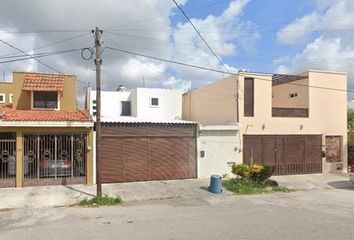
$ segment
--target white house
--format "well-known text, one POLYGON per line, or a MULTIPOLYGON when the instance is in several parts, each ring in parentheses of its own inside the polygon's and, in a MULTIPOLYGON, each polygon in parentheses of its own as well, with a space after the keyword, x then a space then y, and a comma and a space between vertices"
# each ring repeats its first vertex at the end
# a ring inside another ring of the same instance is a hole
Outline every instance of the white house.
MULTIPOLYGON (((137 88, 133 90, 127 90, 122 87, 117 91, 101 91, 101 113, 102 121, 120 122, 131 121, 167 121, 180 120, 182 115, 182 92, 179 90, 152 88, 137 88)), ((87 93, 87 107, 92 115, 95 117, 96 113, 96 91, 89 89, 87 93)))
MULTIPOLYGON (((238 140, 236 136, 239 128, 238 124, 223 126, 205 126, 199 125, 195 122, 182 120, 182 94, 180 90, 150 88, 137 88, 133 90, 126 90, 123 86, 116 91, 101 91, 101 119, 102 133, 101 137, 102 155, 102 181, 106 183, 117 182, 188 178, 207 178, 214 174, 231 175, 231 165, 236 162, 238 140)), ((96 91, 90 89, 87 93, 86 106, 94 118, 96 114, 96 91)))

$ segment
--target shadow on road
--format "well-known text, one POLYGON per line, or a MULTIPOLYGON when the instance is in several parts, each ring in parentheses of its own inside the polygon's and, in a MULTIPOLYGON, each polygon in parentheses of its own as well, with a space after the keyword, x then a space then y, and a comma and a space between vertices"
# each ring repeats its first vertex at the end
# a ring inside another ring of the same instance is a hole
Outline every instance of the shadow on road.
POLYGON ((90 197, 95 197, 95 195, 91 193, 90 193, 80 190, 68 185, 65 185, 65 187, 69 189, 82 194, 90 197))
POLYGON ((328 185, 337 189, 344 189, 354 191, 354 185, 353 183, 349 181, 349 178, 348 181, 341 181, 329 182, 327 183, 328 185))

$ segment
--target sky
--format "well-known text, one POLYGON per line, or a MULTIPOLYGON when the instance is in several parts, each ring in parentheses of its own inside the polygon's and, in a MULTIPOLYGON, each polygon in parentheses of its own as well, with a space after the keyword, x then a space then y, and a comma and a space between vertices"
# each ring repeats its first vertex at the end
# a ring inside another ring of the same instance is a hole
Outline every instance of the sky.
MULTIPOLYGON (((87 0, 61 0, 13 1, 0 0, 0 39, 30 54, 52 52, 76 49, 78 51, 39 58, 43 62, 60 72, 78 75, 78 93, 81 104, 88 82, 95 89, 95 76, 93 60, 84 60, 81 56, 81 48, 92 48, 94 44, 92 29, 96 26, 103 30, 102 39, 103 43, 102 90, 116 90, 119 85, 124 85, 128 88, 142 87, 144 81, 146 87, 178 88, 184 91, 219 80, 227 75, 173 64, 118 52, 109 48, 122 49, 156 57, 219 70, 224 70, 222 65, 206 46, 186 19, 176 7, 171 0, 133 0, 127 1, 105 0, 101 1, 87 0)), ((222 61, 229 72, 244 70, 259 72, 295 74, 311 69, 316 70, 348 72, 348 89, 354 89, 354 0, 177 0, 213 50, 222 61)), ((0 78, 11 81, 12 71, 30 71, 53 72, 53 70, 33 59, 6 63, 1 63, 12 58, 8 58, 22 53, 0 42, 0 78)), ((349 94, 349 98, 354 98, 354 94, 349 94)))

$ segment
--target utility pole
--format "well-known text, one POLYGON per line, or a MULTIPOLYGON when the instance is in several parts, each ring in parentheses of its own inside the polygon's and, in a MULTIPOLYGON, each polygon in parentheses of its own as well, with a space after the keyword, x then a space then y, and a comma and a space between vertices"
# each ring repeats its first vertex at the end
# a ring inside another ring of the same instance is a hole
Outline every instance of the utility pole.
POLYGON ((96 176, 97 192, 97 196, 102 196, 101 170, 100 155, 101 132, 101 78, 101 66, 102 62, 101 55, 101 34, 104 32, 97 27, 91 32, 95 33, 95 54, 96 54, 94 62, 95 62, 96 70, 96 176))

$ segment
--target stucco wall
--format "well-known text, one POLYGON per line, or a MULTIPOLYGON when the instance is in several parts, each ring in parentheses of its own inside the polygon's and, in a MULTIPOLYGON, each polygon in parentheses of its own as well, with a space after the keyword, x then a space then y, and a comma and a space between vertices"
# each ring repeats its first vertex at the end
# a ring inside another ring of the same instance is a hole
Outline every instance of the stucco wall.
MULTIPOLYGON (((108 91, 101 91, 101 116, 104 118, 109 119, 107 118, 115 119, 120 117, 121 116, 122 106, 121 102, 124 101, 131 101, 131 96, 130 98, 131 93, 127 91, 126 92, 108 91)), ((92 100, 96 100, 96 91, 91 91, 91 93, 90 114, 94 113, 93 112, 92 100)), ((130 104, 133 105, 133 103, 130 104)))
POLYGON ((209 125, 219 125, 235 123, 236 121, 236 80, 232 77, 228 77, 221 80, 199 88, 191 91, 183 95, 183 119, 187 120, 196 121, 202 124, 209 125))
POLYGON ((303 85, 308 86, 309 84, 308 78, 304 79, 303 79, 296 81, 291 82, 291 84, 283 84, 277 85, 272 87, 272 106, 276 108, 308 108, 309 104, 309 88, 307 87, 301 86, 303 85), (297 95, 297 97, 291 98, 289 95, 294 93, 298 94, 297 95))
POLYGON ((12 94, 13 90, 12 92, 13 85, 12 82, 0 82, 0 94, 5 94, 5 100, 4 98, 5 102, 2 104, 10 104, 9 100, 10 94, 12 94))
POLYGON ((209 178, 212 174, 225 175, 232 176, 231 167, 232 163, 239 163, 242 161, 236 158, 238 149, 237 150, 238 142, 237 137, 236 130, 201 130, 198 139, 198 150, 197 154, 198 164, 198 178, 209 178), (204 157, 201 156, 201 151, 204 151, 204 157))
POLYGON ((137 109, 137 113, 136 117, 140 119, 161 120, 173 120, 182 118, 182 92, 179 90, 164 89, 144 88, 137 88, 136 91, 137 100, 136 105, 137 109), (151 106, 150 101, 151 98, 159 98, 159 107, 151 106))

